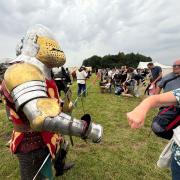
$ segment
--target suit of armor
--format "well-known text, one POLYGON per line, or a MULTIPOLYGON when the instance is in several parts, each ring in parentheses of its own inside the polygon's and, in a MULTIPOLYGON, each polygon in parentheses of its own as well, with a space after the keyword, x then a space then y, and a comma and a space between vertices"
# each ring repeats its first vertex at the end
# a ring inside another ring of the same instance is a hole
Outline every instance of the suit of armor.
POLYGON ((69 77, 64 68, 65 67, 60 67, 62 68, 53 68, 52 71, 52 76, 56 83, 58 90, 58 91, 61 96, 61 91, 64 91, 65 95, 67 93, 69 89, 68 86, 69 79, 68 79, 69 77))
MULTIPOLYGON (((13 123, 14 128, 10 146, 13 153, 19 154, 24 153, 29 153, 41 149, 48 149, 51 154, 52 158, 55 158, 55 153, 59 142, 63 141, 63 137, 59 134, 82 137, 84 139, 90 139, 95 143, 101 142, 102 136, 102 126, 97 124, 92 123, 84 117, 86 119, 80 120, 73 118, 64 112, 59 101, 59 97, 56 85, 54 81, 51 77, 51 68, 62 66, 65 62, 65 56, 58 43, 49 30, 45 27, 41 25, 36 25, 29 29, 23 41, 21 41, 21 45, 17 52, 18 56, 11 62, 12 64, 5 73, 2 85, 3 93, 5 97, 9 116, 13 123)), ((23 172, 21 172, 22 178, 23 180, 23 172)))

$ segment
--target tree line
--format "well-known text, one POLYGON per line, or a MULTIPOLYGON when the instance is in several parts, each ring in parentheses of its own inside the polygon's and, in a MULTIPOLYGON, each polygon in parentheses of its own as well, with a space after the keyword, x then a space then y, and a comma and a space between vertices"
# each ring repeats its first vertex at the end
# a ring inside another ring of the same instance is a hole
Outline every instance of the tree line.
POLYGON ((138 53, 136 54, 132 53, 126 54, 122 52, 120 52, 116 55, 106 55, 102 57, 95 55, 94 55, 91 57, 84 60, 83 61, 83 65, 87 67, 87 66, 91 66, 93 69, 108 68, 120 68, 121 66, 125 66, 130 67, 137 68, 138 65, 140 61, 145 62, 150 62, 152 61, 151 57, 147 57, 143 55, 138 53))

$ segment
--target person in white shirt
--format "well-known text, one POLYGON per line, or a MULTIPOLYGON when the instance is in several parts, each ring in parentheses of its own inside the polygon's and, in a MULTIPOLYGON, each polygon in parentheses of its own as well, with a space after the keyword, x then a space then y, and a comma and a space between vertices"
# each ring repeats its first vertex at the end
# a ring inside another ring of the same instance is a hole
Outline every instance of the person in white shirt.
POLYGON ((86 82, 87 74, 85 70, 85 66, 81 66, 80 69, 79 68, 76 72, 77 79, 78 89, 78 96, 82 95, 81 94, 82 92, 83 96, 86 96, 86 82))

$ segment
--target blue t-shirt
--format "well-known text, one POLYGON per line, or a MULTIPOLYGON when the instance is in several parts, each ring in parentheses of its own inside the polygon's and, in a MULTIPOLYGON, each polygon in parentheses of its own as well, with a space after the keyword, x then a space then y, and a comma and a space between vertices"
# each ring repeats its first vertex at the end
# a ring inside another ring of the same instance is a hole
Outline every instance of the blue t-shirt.
POLYGON ((162 71, 162 68, 159 66, 155 66, 151 69, 152 81, 155 81, 162 71))

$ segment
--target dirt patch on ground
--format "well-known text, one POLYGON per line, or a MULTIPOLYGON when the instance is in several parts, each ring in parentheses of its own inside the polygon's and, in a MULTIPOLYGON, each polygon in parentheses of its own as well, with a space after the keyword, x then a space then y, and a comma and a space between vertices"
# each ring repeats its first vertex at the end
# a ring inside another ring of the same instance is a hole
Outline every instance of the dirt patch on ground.
POLYGON ((137 142, 139 143, 134 143, 132 146, 133 149, 138 150, 141 148, 143 148, 141 147, 145 145, 145 142, 137 142))
POLYGON ((3 140, 8 141, 11 139, 11 132, 6 132, 2 134, 0 134, 0 135, 3 140))
POLYGON ((85 148, 89 146, 86 144, 77 144, 76 143, 75 148, 85 148))

